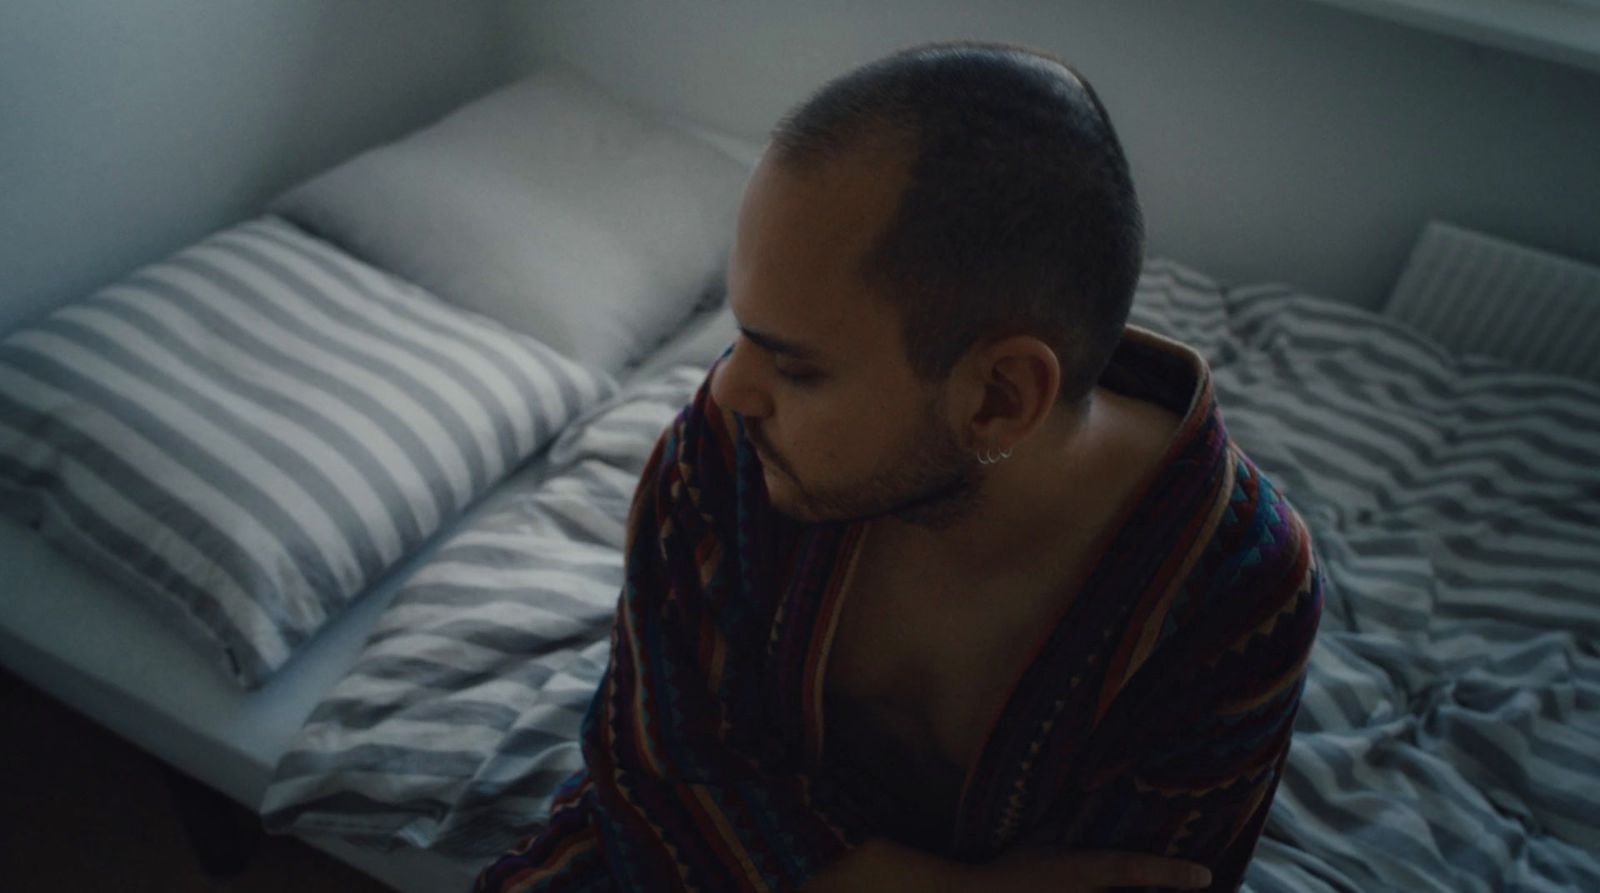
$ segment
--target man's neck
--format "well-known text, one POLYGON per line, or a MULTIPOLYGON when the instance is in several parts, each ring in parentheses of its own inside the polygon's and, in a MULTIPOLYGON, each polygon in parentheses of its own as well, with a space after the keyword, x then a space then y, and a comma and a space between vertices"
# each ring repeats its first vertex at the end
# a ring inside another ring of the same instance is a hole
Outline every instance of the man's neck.
POLYGON ((925 560, 960 578, 984 578, 1001 569, 1020 570, 1050 565, 1063 548, 1094 535, 1092 527, 1104 501, 1105 455, 1103 434, 1113 409, 1106 400, 1092 399, 1085 414, 1073 422, 1042 426, 1034 435, 1014 448, 1012 457, 990 468, 971 511, 955 522, 937 529, 890 518, 874 521, 874 536, 891 541, 897 555, 906 560, 925 560))

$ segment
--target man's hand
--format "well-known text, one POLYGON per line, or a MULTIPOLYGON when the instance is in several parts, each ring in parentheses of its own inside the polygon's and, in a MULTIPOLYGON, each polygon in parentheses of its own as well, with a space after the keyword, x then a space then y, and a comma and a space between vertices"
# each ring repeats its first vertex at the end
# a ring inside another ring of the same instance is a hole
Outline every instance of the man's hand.
POLYGON ((981 889, 1000 891, 1051 891, 1055 893, 1085 893, 1120 887, 1149 887, 1183 889, 1202 889, 1210 885, 1211 875, 1208 869, 1198 863, 1138 853, 1110 851, 1073 851, 1051 846, 1019 846, 1006 851, 990 862, 972 867, 981 889))
POLYGON ((1011 848, 990 862, 975 865, 946 859, 883 839, 873 839, 852 851, 813 878, 805 893, 876 893, 894 891, 969 893, 1091 893, 1117 887, 1150 887, 1199 890, 1210 885, 1210 871, 1197 863, 1137 853, 1106 851, 1073 851, 1054 846, 1025 845, 1011 848))

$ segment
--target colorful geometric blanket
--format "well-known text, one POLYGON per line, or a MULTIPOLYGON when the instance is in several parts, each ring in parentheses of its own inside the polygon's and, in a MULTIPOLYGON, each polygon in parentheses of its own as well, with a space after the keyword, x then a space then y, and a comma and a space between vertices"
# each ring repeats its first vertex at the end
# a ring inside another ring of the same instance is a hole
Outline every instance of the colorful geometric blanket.
MULTIPOLYGON (((1238 887, 1279 782, 1322 604, 1322 577, 1304 524, 1275 487, 1226 436, 1204 359, 1182 345, 1131 325, 1103 380, 1105 386, 1168 406, 1184 417, 1162 464, 1099 539, 1076 597, 1038 643, 969 767, 955 820, 939 852, 956 859, 983 860, 1018 842, 1052 841, 1076 848, 1137 850, 1202 861, 1213 869, 1215 890, 1238 887)), ((493 863, 478 879, 478 891, 650 889, 795 891, 826 864, 886 829, 894 804, 822 771, 824 666, 845 575, 865 524, 798 524, 772 511, 761 467, 736 418, 730 424, 705 386, 661 436, 637 490, 629 517, 626 580, 611 636, 611 659, 582 728, 585 769, 564 784, 547 826, 493 863)))

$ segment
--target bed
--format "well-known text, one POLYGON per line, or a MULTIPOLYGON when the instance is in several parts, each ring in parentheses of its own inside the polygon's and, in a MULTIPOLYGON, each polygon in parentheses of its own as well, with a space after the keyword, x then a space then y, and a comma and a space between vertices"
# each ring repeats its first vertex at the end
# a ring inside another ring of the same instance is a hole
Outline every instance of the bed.
MULTIPOLYGON (((577 765, 576 727, 604 663, 630 489, 657 436, 734 334, 716 276, 753 148, 685 122, 662 119, 610 97, 568 72, 542 72, 298 186, 249 219, 0 338, 0 562, 10 577, 0 607, 0 659, 15 672, 132 742, 260 814, 269 831, 296 834, 403 891, 463 889, 486 861, 537 824, 556 783, 577 765)), ((1227 429, 1307 520, 1327 579, 1326 604, 1287 771, 1245 885, 1250 891, 1600 890, 1600 385, 1453 354, 1397 319, 1274 284, 1225 286, 1175 259, 1151 259, 1141 280, 1130 322, 1190 343, 1209 360, 1227 429)))

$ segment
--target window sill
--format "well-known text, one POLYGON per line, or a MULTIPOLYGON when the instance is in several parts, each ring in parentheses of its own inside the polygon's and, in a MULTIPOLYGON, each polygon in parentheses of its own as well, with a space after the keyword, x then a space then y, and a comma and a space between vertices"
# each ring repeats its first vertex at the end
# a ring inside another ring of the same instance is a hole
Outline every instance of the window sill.
POLYGON ((1600 5, 1590 0, 1315 0, 1322 3, 1487 45, 1600 72, 1600 5))

